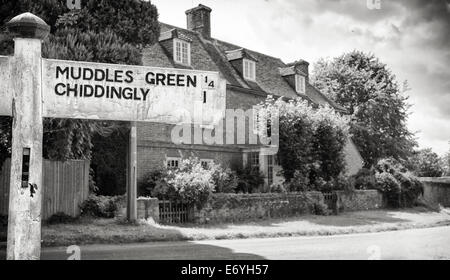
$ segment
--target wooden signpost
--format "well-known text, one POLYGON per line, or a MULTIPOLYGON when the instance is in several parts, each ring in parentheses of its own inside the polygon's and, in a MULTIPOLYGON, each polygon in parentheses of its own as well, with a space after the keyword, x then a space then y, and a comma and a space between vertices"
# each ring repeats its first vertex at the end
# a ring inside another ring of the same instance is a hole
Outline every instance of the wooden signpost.
POLYGON ((131 123, 129 148, 127 189, 128 205, 127 217, 131 220, 136 220, 136 153, 137 149, 136 122, 158 122, 178 124, 186 122, 208 125, 214 124, 224 117, 225 107, 226 81, 213 72, 121 65, 42 59, 41 54, 42 40, 48 35, 50 28, 42 19, 30 13, 25 13, 14 18, 6 25, 14 36, 15 46, 14 57, 0 57, 0 115, 13 116, 12 136, 11 174, 8 229, 7 259, 39 259, 41 239, 41 206, 42 180, 42 159, 43 117, 127 121, 131 123))

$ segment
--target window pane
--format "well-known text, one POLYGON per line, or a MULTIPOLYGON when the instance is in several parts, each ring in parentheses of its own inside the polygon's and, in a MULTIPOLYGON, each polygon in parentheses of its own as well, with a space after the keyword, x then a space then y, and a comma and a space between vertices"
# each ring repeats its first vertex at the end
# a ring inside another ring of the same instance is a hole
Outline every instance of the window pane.
POLYGON ((305 93, 305 88, 306 86, 305 81, 305 77, 304 77, 300 75, 296 75, 295 77, 296 85, 296 91, 299 93, 305 93))
POLYGON ((176 62, 188 65, 190 62, 190 55, 189 50, 190 52, 190 46, 188 42, 180 41, 176 40, 175 43, 174 48, 174 59, 176 62))
POLYGON ((184 42, 182 44, 182 63, 184 64, 188 64, 188 44, 184 42))
POLYGON ((175 59, 177 62, 181 62, 181 44, 180 42, 176 42, 176 46, 175 53, 176 54, 175 59))
POLYGON ((180 165, 179 164, 180 159, 174 158, 168 158, 167 161, 167 167, 170 168, 176 168, 180 165))

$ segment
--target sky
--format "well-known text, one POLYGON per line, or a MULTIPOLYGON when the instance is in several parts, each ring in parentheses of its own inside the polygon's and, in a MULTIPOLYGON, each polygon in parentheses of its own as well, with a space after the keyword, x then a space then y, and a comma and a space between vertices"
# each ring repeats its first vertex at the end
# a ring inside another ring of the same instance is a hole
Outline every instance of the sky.
POLYGON ((314 63, 320 58, 332 58, 353 50, 359 50, 373 54, 389 67, 396 76, 400 84, 406 79, 411 89, 407 93, 411 105, 408 126, 416 135, 420 148, 431 148, 441 156, 450 151, 450 0, 286 0, 153 0, 159 11, 160 21, 181 27, 186 27, 185 11, 201 3, 211 8, 211 27, 212 37, 242 46, 246 48, 280 58, 286 63, 301 59, 310 62, 310 71, 314 71, 314 63))

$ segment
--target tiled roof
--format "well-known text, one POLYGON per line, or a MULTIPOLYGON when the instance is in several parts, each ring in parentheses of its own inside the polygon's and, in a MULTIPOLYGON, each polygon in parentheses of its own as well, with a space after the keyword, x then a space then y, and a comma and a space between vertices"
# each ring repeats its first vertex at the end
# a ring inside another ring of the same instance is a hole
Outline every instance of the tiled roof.
POLYGON ((231 61, 244 58, 250 59, 256 62, 258 60, 245 49, 241 48, 240 49, 230 50, 225 52, 227 57, 229 61, 231 61))
POLYGON ((191 68, 196 70, 217 71, 226 79, 229 87, 245 89, 263 95, 283 96, 289 98, 295 98, 300 97, 305 98, 317 104, 329 104, 338 110, 343 112, 346 110, 330 100, 313 86, 308 84, 306 88, 306 95, 299 95, 283 76, 295 71, 294 67, 296 63, 308 63, 305 61, 299 61, 289 64, 284 63, 281 59, 243 48, 233 44, 215 39, 206 39, 197 32, 177 27, 164 23, 160 23, 161 29, 160 42, 153 45, 144 51, 150 55, 144 55, 144 65, 155 66, 181 68, 188 68, 185 66, 179 65, 174 62, 172 56, 162 45, 165 40, 172 38, 182 38, 191 42, 191 68), (256 61, 256 81, 251 81, 245 80, 237 70, 232 66, 231 61, 243 57, 247 57, 256 61))
POLYGON ((179 32, 178 29, 172 28, 174 29, 168 30, 170 31, 161 32, 160 35, 159 40, 160 42, 163 41, 170 39, 177 38, 181 39, 185 41, 192 42, 192 41, 191 37, 182 32, 179 32))

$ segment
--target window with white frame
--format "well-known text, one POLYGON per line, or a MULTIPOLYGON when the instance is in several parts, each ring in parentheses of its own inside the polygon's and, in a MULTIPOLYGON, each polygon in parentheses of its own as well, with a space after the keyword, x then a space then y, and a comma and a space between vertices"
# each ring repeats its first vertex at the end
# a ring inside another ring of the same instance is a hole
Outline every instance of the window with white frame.
POLYGON ((247 59, 243 59, 243 73, 244 79, 255 81, 256 79, 256 73, 255 67, 256 69, 256 63, 253 61, 247 59))
POLYGON ((190 44, 189 42, 177 39, 174 39, 174 61, 181 64, 186 65, 190 65, 191 60, 190 55, 190 44))
POLYGON ((250 152, 249 155, 249 162, 251 169, 255 170, 259 170, 259 164, 260 166, 259 157, 259 152, 250 152))
POLYGON ((173 157, 170 157, 166 158, 166 166, 169 168, 178 168, 181 160, 181 158, 173 157))
POLYGON ((305 86, 306 81, 304 76, 300 75, 296 74, 298 75, 295 75, 295 82, 296 92, 299 93, 304 94, 305 92, 305 86))
POLYGON ((209 166, 214 162, 212 159, 202 159, 200 160, 201 162, 202 167, 206 169, 209 166))

